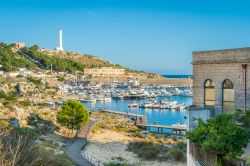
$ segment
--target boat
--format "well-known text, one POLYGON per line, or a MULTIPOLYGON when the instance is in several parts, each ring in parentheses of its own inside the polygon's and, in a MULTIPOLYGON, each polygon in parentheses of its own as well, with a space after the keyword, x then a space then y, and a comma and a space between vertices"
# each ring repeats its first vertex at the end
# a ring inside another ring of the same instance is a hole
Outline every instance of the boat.
POLYGON ((104 97, 104 102, 111 102, 112 100, 112 98, 110 97, 104 97))
POLYGON ((131 103, 133 104, 129 104, 128 107, 130 108, 134 108, 138 107, 138 104, 136 103, 131 103))
POLYGON ((145 102, 147 103, 144 103, 138 107, 142 108, 152 108, 153 104, 150 102, 145 102))
POLYGON ((92 97, 90 97, 80 100, 83 102, 92 102, 90 103, 96 102, 96 99, 92 97))

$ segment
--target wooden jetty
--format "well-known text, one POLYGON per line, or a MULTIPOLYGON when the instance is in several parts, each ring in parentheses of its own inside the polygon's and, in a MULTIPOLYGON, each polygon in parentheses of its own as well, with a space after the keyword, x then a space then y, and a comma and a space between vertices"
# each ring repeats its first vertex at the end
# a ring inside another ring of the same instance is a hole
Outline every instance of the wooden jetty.
POLYGON ((158 133, 163 133, 163 129, 172 129, 175 134, 182 133, 180 132, 185 132, 187 131, 187 127, 179 126, 164 125, 160 125, 154 124, 156 125, 148 124, 137 124, 138 127, 144 128, 148 131, 150 131, 150 128, 154 128, 157 129, 158 133))
POLYGON ((135 124, 135 125, 140 124, 147 124, 147 117, 143 115, 137 114, 126 112, 117 111, 111 110, 97 110, 100 112, 105 112, 111 114, 116 114, 124 116, 131 118, 134 118, 136 123, 135 124))
POLYGON ((182 126, 178 126, 172 125, 174 126, 169 125, 165 125, 151 124, 147 124, 147 117, 143 115, 137 114, 126 112, 110 110, 96 110, 100 112, 105 112, 111 114, 116 114, 124 116, 131 118, 134 118, 136 122, 135 121, 135 125, 148 131, 153 132, 155 131, 151 131, 150 129, 156 129, 156 131, 155 132, 160 133, 164 133, 163 130, 164 129, 171 129, 173 132, 170 134, 176 134, 178 135, 182 133, 187 131, 187 127, 182 126))

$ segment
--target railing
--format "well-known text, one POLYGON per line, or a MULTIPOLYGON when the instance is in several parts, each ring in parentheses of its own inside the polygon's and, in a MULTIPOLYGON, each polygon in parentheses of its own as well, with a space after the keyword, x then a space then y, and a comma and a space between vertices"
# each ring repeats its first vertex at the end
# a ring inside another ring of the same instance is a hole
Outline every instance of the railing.
MULTIPOLYGON (((82 154, 83 157, 95 166, 104 166, 104 164, 99 160, 92 155, 88 153, 84 152, 82 154)), ((86 140, 87 139, 93 127, 102 120, 102 118, 98 120, 94 119, 90 119, 92 120, 92 125, 91 123, 89 127, 88 125, 88 129, 84 132, 86 132, 84 135, 86 136, 86 140)))
POLYGON ((198 165, 203 166, 217 166, 217 154, 211 151, 207 151, 202 149, 199 145, 192 143, 190 143, 190 152, 189 152, 192 156, 194 160, 194 161, 198 163, 198 165))
POLYGON ((104 164, 99 160, 92 155, 88 153, 84 152, 82 154, 84 158, 88 160, 90 162, 95 166, 104 166, 104 164))
MULTIPOLYGON (((197 164, 197 165, 202 166, 217 166, 218 159, 218 155, 215 152, 204 150, 198 145, 194 143, 190 143, 190 147, 189 152, 193 159, 197 164)), ((231 166, 246 166, 246 161, 242 159, 239 158, 233 159, 230 160, 230 159, 224 157, 220 159, 224 165, 231 166)))

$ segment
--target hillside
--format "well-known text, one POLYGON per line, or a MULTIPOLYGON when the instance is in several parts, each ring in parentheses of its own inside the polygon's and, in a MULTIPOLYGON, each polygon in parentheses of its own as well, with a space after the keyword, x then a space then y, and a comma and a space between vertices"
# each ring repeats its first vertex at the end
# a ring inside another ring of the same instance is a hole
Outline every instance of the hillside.
POLYGON ((114 64, 111 62, 103 59, 96 56, 91 55, 87 54, 82 54, 70 51, 63 51, 47 50, 42 51, 42 52, 50 56, 54 57, 58 57, 67 59, 72 60, 76 62, 83 64, 84 68, 93 68, 106 67, 119 68, 123 68, 128 72, 139 72, 134 70, 133 70, 129 68, 122 66, 118 64, 114 64))
POLYGON ((30 47, 26 47, 19 50, 15 49, 15 44, 11 44, 9 45, 4 43, 0 43, 0 65, 2 65, 2 69, 6 71, 14 71, 20 68, 24 67, 28 69, 51 69, 51 68, 55 71, 73 72, 78 71, 83 71, 84 68, 108 67, 119 68, 125 68, 126 72, 135 73, 144 73, 142 72, 138 72, 120 65, 114 64, 110 62, 92 55, 84 54, 80 54, 75 52, 69 51, 60 51, 40 49, 38 46, 34 45, 30 47))
POLYGON ((4 43, 0 43, 0 65, 1 65, 3 70, 8 71, 14 71, 18 68, 25 67, 29 69, 35 69, 37 66, 29 60, 21 56, 17 53, 12 50, 12 46, 4 43))
POLYGON ((61 57, 54 57, 47 55, 47 54, 40 51, 38 46, 33 46, 29 48, 26 47, 20 50, 19 51, 18 53, 23 56, 27 56, 27 58, 29 58, 33 60, 33 63, 37 63, 36 64, 39 68, 46 69, 51 69, 51 68, 55 71, 65 71, 70 72, 79 71, 83 71, 84 67, 84 65, 79 62, 68 59, 61 57))

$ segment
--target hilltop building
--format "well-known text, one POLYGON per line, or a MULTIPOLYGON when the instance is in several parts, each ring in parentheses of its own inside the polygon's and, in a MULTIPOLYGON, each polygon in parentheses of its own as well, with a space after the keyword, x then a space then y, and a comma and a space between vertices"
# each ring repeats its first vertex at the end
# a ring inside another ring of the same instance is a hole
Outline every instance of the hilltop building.
POLYGON ((64 50, 63 47, 62 32, 62 30, 59 30, 59 47, 56 48, 56 50, 63 51, 64 50))
POLYGON ((15 43, 16 50, 17 49, 21 49, 25 47, 25 43, 19 42, 17 43, 15 43))
MULTIPOLYGON (((220 114, 230 114, 234 113, 236 109, 246 110, 250 109, 250 48, 240 48, 238 49, 232 49, 208 51, 193 52, 193 105, 189 107, 187 124, 188 126, 188 130, 192 130, 196 127, 198 123, 197 119, 202 118, 204 121, 220 114)), ((206 152, 188 143, 187 155, 188 159, 188 166, 205 165, 203 166, 209 165, 213 166, 217 163, 216 158, 216 154, 206 152)), ((247 149, 250 151, 250 144, 247 149)))
POLYGON ((121 76, 125 75, 125 69, 117 69, 110 67, 104 67, 100 68, 86 69, 84 69, 84 75, 97 76, 121 76))

